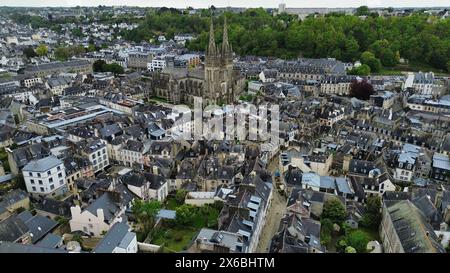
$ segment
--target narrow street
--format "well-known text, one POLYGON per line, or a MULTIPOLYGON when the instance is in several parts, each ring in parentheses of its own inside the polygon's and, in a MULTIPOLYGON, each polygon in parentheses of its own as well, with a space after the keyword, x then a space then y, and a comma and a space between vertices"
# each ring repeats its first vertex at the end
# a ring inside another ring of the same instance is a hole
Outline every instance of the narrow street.
MULTIPOLYGON (((273 236, 278 230, 281 219, 285 212, 287 199, 279 193, 276 187, 275 176, 273 176, 273 190, 272 201, 270 206, 266 218, 266 223, 262 230, 259 243, 256 251, 259 253, 267 253, 269 250, 270 243, 273 236)), ((273 173, 278 169, 278 155, 273 158, 269 164, 267 169, 273 173)))

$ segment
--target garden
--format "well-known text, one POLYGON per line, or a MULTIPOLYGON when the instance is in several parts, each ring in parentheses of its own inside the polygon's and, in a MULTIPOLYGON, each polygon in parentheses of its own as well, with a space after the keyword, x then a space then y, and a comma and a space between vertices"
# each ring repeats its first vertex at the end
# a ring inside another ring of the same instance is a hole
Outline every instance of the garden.
POLYGON ((217 228, 217 220, 223 204, 219 202, 198 207, 184 203, 184 198, 187 192, 183 190, 179 190, 176 194, 168 197, 166 201, 162 204, 157 201, 143 202, 145 201, 137 201, 133 207, 135 217, 137 221, 137 225, 138 241, 143 241, 162 246, 163 252, 179 252, 187 249, 196 234, 203 228, 217 228), (162 208, 176 211, 176 219, 163 219, 159 224, 155 226, 157 212, 162 208), (153 215, 153 219, 150 219, 149 215, 153 215))

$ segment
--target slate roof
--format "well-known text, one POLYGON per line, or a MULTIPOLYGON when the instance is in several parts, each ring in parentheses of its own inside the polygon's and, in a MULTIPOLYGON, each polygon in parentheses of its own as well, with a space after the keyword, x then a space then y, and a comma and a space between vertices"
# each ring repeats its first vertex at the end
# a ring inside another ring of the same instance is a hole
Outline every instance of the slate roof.
POLYGON ((135 233, 129 232, 129 227, 127 224, 118 222, 114 224, 98 244, 93 251, 95 253, 112 253, 116 247, 127 247, 131 241, 136 236, 135 233))
POLYGON ((57 248, 57 246, 61 243, 63 239, 62 237, 52 233, 48 233, 43 239, 36 244, 36 246, 47 248, 57 248))
POLYGON ((422 212, 409 200, 403 200, 387 207, 390 217, 403 248, 406 253, 445 253, 445 248, 440 244, 432 226, 426 221, 426 218, 422 212))
POLYGON ((13 242, 17 240, 26 233, 29 232, 29 228, 25 225, 25 223, 14 215, 0 222, 0 241, 4 241, 13 242))
POLYGON ((57 222, 46 217, 39 215, 32 216, 30 212, 29 211, 25 211, 16 216, 22 220, 29 230, 32 238, 32 242, 34 243, 38 241, 43 238, 46 234, 56 227, 58 224, 57 222))
POLYGON ((14 189, 16 190, 11 191, 0 197, 0 207, 4 207, 6 208, 16 203, 28 198, 28 193, 23 190, 19 189, 14 189))
POLYGON ((0 241, 0 253, 67 253, 67 251, 60 249, 51 248, 38 246, 36 245, 25 244, 21 244, 3 241, 0 241))
POLYGON ((102 209, 103 211, 104 217, 106 222, 108 222, 114 218, 116 213, 120 211, 120 207, 113 199, 110 194, 110 193, 107 192, 103 194, 85 209, 94 215, 97 216, 97 209, 102 209))
POLYGON ((64 163, 61 160, 54 156, 49 156, 47 157, 29 162, 28 164, 24 166, 23 171, 40 172, 44 172, 50 169, 64 163))

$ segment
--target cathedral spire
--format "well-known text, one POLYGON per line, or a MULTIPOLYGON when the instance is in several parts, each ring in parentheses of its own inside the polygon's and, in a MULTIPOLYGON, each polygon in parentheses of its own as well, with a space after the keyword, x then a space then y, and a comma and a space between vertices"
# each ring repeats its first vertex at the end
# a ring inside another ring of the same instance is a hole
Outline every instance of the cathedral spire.
POLYGON ((223 35, 222 44, 222 55, 225 59, 229 59, 232 58, 232 52, 231 47, 229 41, 228 33, 227 18, 225 14, 224 19, 223 35))
POLYGON ((213 22, 213 18, 211 15, 210 28, 209 39, 209 43, 207 51, 207 54, 210 56, 216 56, 217 54, 216 46, 215 41, 214 33, 213 22))

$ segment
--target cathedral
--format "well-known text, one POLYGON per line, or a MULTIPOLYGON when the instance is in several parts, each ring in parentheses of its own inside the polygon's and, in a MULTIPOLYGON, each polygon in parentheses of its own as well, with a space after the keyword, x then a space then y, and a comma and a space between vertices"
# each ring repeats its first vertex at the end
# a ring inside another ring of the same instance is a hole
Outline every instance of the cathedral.
POLYGON ((222 45, 217 45, 214 38, 214 28, 212 18, 211 19, 209 38, 209 42, 206 49, 204 67, 196 68, 174 67, 170 64, 161 71, 153 73, 152 78, 152 85, 153 95, 165 99, 170 102, 176 104, 184 104, 193 105, 194 97, 202 97, 204 105, 211 104, 230 104, 243 92, 245 84, 245 78, 237 71, 233 69, 233 55, 232 48, 228 39, 228 33, 226 17, 224 23, 222 45))

